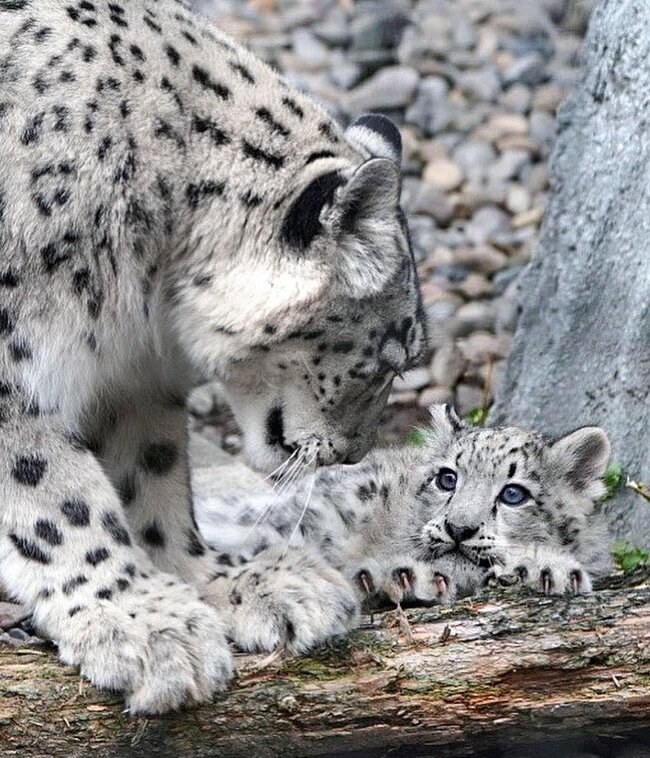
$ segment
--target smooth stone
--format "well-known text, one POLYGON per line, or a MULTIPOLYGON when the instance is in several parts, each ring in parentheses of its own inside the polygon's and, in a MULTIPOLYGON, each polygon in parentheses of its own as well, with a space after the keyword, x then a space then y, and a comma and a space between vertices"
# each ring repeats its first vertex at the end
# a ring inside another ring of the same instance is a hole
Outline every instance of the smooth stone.
POLYGON ((467 140, 460 143, 453 153, 453 159, 461 168, 470 180, 475 181, 480 181, 485 174, 487 167, 491 165, 497 158, 497 154, 492 145, 488 142, 473 140, 467 140))
POLYGON ((492 287, 484 275, 474 272, 468 275, 456 288, 468 298, 473 299, 487 296, 492 294, 492 287))
POLYGON ((453 402, 453 393, 451 389, 443 387, 427 387, 420 392, 417 399, 417 403, 420 407, 427 408, 433 405, 445 404, 453 402))
POLYGON ((529 115, 530 131, 531 137, 541 143, 546 147, 550 147, 554 142, 556 134, 556 120, 550 113, 540 110, 535 110, 529 115))
POLYGON ((430 162, 425 166, 422 177, 424 182, 432 185, 443 192, 448 192, 460 186, 465 178, 462 169, 454 161, 446 159, 439 159, 430 162))
POLYGON ((504 333, 498 336, 481 330, 470 335, 466 338, 458 341, 458 348, 467 362, 476 365, 484 364, 489 359, 501 359, 506 357, 510 346, 511 339, 510 335, 504 333))
POLYGON ((484 243, 494 236, 510 228, 510 221, 509 217, 506 213, 496 206, 490 205, 486 205, 476 211, 466 229, 469 240, 475 244, 480 244, 484 243))
POLYGON ((414 96, 419 80, 419 73, 410 66, 389 66, 382 69, 347 94, 343 101, 347 110, 355 115, 366 111, 396 109, 401 108, 410 104, 414 96))
POLYGON ((458 308, 455 313, 449 320, 447 330, 450 336, 459 337, 464 337, 477 330, 493 331, 495 326, 496 312, 494 304, 489 301, 477 301, 466 303, 458 308))
POLYGON ((509 180, 518 175, 521 170, 530 160, 530 155, 527 151, 519 150, 506 150, 489 168, 487 173, 490 181, 495 182, 501 182, 509 180))
POLYGON ((424 367, 419 367, 407 371, 401 376, 396 377, 393 382, 392 388, 394 392, 404 392, 418 390, 426 386, 430 383, 431 377, 428 369, 424 367))
POLYGON ((444 225, 448 223, 453 216, 453 207, 442 192, 435 185, 427 183, 422 183, 416 196, 412 208, 414 212, 427 214, 440 224, 444 225))
POLYGON ((532 97, 531 90, 526 86, 522 84, 514 84, 505 91, 499 99, 499 103, 509 110, 524 114, 528 111, 531 105, 532 97))
POLYGON ((495 69, 490 67, 471 71, 467 71, 460 74, 457 81, 458 86, 462 92, 472 99, 488 101, 495 101, 501 93, 501 80, 495 69))
POLYGON ((302 59, 304 67, 310 69, 316 69, 324 67, 329 62, 329 50, 327 46, 317 38, 315 34, 308 29, 302 28, 298 28, 293 31, 291 36, 292 40, 294 54, 302 59))
POLYGON ((506 201, 506 206, 509 211, 514 214, 522 213, 529 210, 532 201, 529 190, 520 184, 513 183, 509 186, 506 201))
POLYGON ((488 245, 477 245, 472 247, 467 247, 457 248, 454 252, 454 262, 459 265, 467 267, 484 275, 489 276, 500 270, 506 266, 508 262, 508 257, 502 252, 488 245))
POLYGON ((408 108, 405 114, 405 122, 415 124, 425 135, 434 135, 448 127, 453 117, 453 111, 447 99, 449 87, 444 78, 435 76, 427 76, 420 81, 416 98, 412 105, 408 108))
POLYGON ((9 629, 14 627, 29 616, 29 613, 23 605, 2 601, 0 601, 0 629, 9 629))
POLYGON ((484 398, 484 390, 480 387, 463 383, 456 385, 455 398, 455 403, 456 409, 459 415, 463 416, 475 409, 483 406, 484 398))
POLYGON ((430 365, 430 371, 431 377, 436 384, 444 388, 453 388, 464 373, 467 366, 467 361, 462 352, 452 340, 448 340, 443 343, 435 352, 430 365))
POLYGON ((502 74, 504 83, 507 85, 517 83, 522 83, 532 87, 537 86, 548 80, 549 76, 545 64, 544 58, 538 53, 534 52, 517 58, 502 74))
POLYGON ((535 90, 532 99, 532 109, 546 111, 554 113, 559 105, 565 97, 565 93, 564 89, 554 82, 550 82, 542 85, 535 90))

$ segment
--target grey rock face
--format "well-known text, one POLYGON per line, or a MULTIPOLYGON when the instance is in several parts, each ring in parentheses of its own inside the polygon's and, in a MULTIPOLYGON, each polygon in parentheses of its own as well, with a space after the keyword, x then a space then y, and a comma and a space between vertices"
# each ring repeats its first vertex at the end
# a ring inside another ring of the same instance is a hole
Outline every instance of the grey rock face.
MULTIPOLYGON (((650 5, 644 0, 603 0, 594 12, 585 47, 586 70, 580 85, 561 109, 559 134, 552 160, 553 192, 542 229, 541 239, 521 283, 519 299, 522 310, 501 389, 490 418, 494 423, 510 422, 539 429, 554 436, 579 425, 598 424, 605 428, 613 445, 613 458, 621 463, 632 478, 650 481, 650 138, 647 125, 650 121, 650 5)), ((603 505, 614 533, 635 543, 650 547, 650 504, 626 490, 603 505)))

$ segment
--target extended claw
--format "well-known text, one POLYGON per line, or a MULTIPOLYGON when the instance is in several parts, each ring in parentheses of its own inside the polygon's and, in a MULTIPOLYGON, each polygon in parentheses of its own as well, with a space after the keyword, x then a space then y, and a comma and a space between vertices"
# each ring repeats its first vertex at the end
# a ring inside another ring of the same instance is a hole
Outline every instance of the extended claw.
POLYGON ((548 595, 552 593, 553 586, 552 573, 549 568, 546 568, 541 571, 540 576, 543 594, 548 595))
POLYGON ((572 594, 575 595, 579 594, 582 582, 581 572, 578 569, 571 571, 570 575, 571 589, 572 594))
POLYGON ((368 596, 372 595, 374 591, 374 583, 372 577, 368 571, 362 570, 357 573, 356 579, 359 586, 368 596))
POLYGON ((436 572, 433 577, 433 583, 436 589, 438 596, 443 596, 447 594, 449 585, 449 579, 444 575, 436 572))

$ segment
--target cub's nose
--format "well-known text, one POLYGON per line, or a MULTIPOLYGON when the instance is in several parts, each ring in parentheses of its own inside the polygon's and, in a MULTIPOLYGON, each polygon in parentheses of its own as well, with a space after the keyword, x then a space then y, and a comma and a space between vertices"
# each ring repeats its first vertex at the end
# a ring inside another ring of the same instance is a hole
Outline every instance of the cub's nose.
POLYGON ((445 521, 445 529, 450 537, 458 544, 459 544, 473 537, 478 531, 478 527, 473 527, 464 525, 460 526, 446 520, 445 521))

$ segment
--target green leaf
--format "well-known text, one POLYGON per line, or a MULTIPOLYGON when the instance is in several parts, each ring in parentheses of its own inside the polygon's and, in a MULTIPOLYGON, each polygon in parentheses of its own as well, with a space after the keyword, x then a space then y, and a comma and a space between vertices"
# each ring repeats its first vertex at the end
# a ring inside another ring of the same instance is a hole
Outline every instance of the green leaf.
POLYGON ((632 571, 639 566, 647 563, 650 556, 649 552, 642 548, 633 546, 625 541, 617 541, 612 545, 611 553, 615 563, 619 568, 626 572, 632 571))
POLYGON ((489 408, 481 406, 472 409, 464 416, 464 420, 473 425, 480 426, 484 424, 487 418, 489 408))
POLYGON ((406 437, 406 444, 416 446, 420 446, 425 444, 426 440, 426 436, 424 430, 416 427, 409 430, 409 431, 406 437))
POLYGON ((623 482, 624 474, 622 465, 616 461, 611 461, 609 464, 603 477, 603 481, 606 487, 606 492, 602 499, 605 500, 612 498, 623 482))

